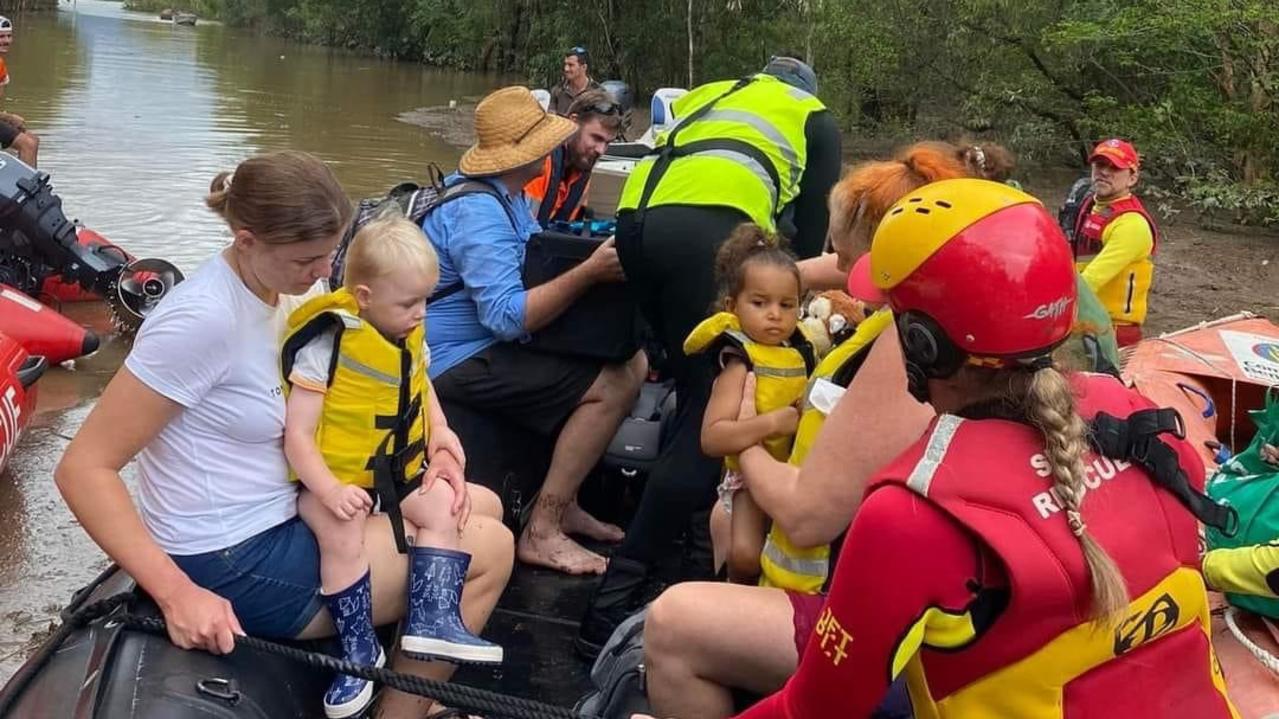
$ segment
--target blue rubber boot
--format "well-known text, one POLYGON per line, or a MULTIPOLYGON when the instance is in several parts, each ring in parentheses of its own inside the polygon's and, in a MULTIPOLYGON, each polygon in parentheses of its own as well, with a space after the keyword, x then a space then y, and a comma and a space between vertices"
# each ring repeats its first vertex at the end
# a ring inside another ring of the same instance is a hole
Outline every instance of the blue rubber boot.
POLYGON ((458 663, 481 664, 500 664, 503 658, 503 647, 474 636, 464 625, 460 613, 460 598, 471 555, 462 552, 426 547, 411 547, 408 596, 409 605, 406 628, 400 643, 406 654, 421 659, 440 659, 458 663))
MULTIPOLYGON (((363 577, 347 588, 331 595, 324 595, 340 641, 344 659, 359 664, 381 667, 385 664, 385 655, 373 628, 370 574, 367 570, 363 577)), ((347 675, 337 675, 324 697, 325 714, 330 719, 344 719, 363 713, 372 702, 374 695, 374 683, 347 675)))

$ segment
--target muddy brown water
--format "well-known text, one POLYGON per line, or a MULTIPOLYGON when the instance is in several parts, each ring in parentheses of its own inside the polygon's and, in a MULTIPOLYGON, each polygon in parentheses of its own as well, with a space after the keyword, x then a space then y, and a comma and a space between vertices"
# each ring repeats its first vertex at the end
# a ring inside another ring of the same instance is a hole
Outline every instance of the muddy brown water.
MULTIPOLYGON (((461 152, 448 128, 470 118, 424 108, 471 105, 505 78, 436 70, 413 64, 389 62, 262 37, 213 24, 184 28, 98 0, 80 0, 58 12, 15 17, 16 41, 7 59, 12 78, 4 108, 22 115, 42 140, 40 168, 49 173, 67 212, 139 256, 165 257, 189 272, 225 243, 221 222, 200 203, 213 175, 255 152, 289 148, 310 151, 329 161, 353 198, 375 194, 400 181, 421 177, 428 162, 454 166, 461 152)), ((66 305, 66 313, 106 337, 102 350, 65 368, 54 368, 40 383, 38 413, 0 480, 0 681, 7 680, 74 591, 107 564, 62 503, 51 478, 61 452, 128 351, 128 340, 113 336, 101 305, 66 305)))

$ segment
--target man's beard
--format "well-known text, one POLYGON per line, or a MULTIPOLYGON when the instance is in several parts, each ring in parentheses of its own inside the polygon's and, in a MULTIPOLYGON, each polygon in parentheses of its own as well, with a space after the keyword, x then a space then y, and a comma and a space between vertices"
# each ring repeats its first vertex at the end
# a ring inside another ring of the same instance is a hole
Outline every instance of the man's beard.
POLYGON ((572 166, 583 172, 591 170, 598 158, 588 160, 587 158, 570 148, 569 153, 569 159, 572 166))

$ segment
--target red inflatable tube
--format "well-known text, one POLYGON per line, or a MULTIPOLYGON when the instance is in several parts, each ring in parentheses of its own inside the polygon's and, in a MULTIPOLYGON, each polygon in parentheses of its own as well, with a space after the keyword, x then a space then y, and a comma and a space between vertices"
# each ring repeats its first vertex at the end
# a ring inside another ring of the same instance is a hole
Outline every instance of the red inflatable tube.
MULTIPOLYGON (((41 297, 54 299, 60 302, 76 302, 97 300, 102 299, 97 294, 85 289, 75 282, 64 282, 59 276, 51 276, 45 280, 41 287, 40 292, 41 297)), ((132 262, 135 258, 124 250, 93 230, 85 227, 79 227, 77 233, 77 241, 84 246, 102 246, 114 248, 126 262, 132 262)))
POLYGON ((6 335, 30 354, 45 357, 49 363, 56 364, 94 352, 99 348, 99 338, 94 332, 81 326, 16 289, 0 284, 0 333, 6 335))
POLYGON ((43 357, 29 355, 17 341, 0 332, 0 472, 2 472, 9 457, 34 413, 37 393, 35 383, 43 373, 47 363, 43 357))

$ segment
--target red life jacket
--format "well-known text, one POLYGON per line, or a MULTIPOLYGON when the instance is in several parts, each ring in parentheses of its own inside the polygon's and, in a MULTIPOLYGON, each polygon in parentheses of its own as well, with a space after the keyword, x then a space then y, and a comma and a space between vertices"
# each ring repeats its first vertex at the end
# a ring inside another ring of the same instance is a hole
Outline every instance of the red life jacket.
MULTIPOLYGON (((943 414, 917 444, 879 473, 869 491, 888 484, 903 485, 923 496, 968 529, 1004 566, 1011 590, 1006 608, 965 645, 931 648, 926 642, 904 670, 917 719, 961 717, 1141 717, 1214 719, 1234 716, 1212 651, 1206 591, 1198 571, 1198 532, 1195 518, 1168 492, 1158 489, 1141 468, 1089 453, 1082 513, 1089 533, 1109 553, 1126 581, 1131 602, 1117 622, 1104 626, 1090 621, 1088 611, 1091 586, 1081 548, 1054 496, 1041 434, 1030 426, 1006 420, 967 420, 943 414)), ((1073 378, 1080 415, 1088 420, 1101 411, 1121 418, 1153 405, 1106 375, 1080 375, 1073 378)), ((1192 445, 1182 440, 1169 439, 1197 489, 1203 485, 1202 465, 1192 445)))
POLYGON ((1096 204, 1095 196, 1090 194, 1085 199, 1076 220, 1075 232, 1072 241, 1072 248, 1077 261, 1092 257, 1099 253, 1102 247, 1102 238, 1105 228, 1113 221, 1121 215, 1128 212, 1136 212, 1145 219, 1151 228, 1154 239, 1151 255, 1155 253, 1159 244, 1160 236, 1157 223, 1138 198, 1132 195, 1109 204, 1096 213, 1092 211, 1096 204))

